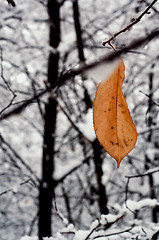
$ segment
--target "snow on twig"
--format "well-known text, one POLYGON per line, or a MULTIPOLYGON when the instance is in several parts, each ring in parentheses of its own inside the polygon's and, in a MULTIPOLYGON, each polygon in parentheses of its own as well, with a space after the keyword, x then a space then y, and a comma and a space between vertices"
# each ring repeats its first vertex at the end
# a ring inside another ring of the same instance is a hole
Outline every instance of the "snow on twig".
POLYGON ((105 236, 105 231, 104 232, 100 230, 103 228, 105 230, 115 223, 124 217, 124 215, 123 214, 119 215, 107 214, 109 215, 101 215, 101 219, 98 219, 94 221, 91 225, 90 230, 86 231, 82 231, 82 230, 77 231, 75 235, 74 240, 87 240, 91 237, 93 239, 98 238, 99 235, 104 236, 103 235, 104 234, 105 236), (101 235, 101 232, 104 233, 101 235))
POLYGON ((133 201, 128 200, 128 191, 130 179, 136 178, 143 177, 153 174, 157 172, 159 172, 159 168, 154 168, 156 169, 150 169, 145 172, 146 173, 134 175, 129 176, 125 176, 127 179, 126 187, 125 204, 126 208, 130 210, 134 215, 135 213, 135 211, 140 209, 141 208, 148 206, 148 207, 152 207, 159 206, 159 204, 156 199, 143 199, 137 203, 139 204, 137 205, 133 206, 133 201))

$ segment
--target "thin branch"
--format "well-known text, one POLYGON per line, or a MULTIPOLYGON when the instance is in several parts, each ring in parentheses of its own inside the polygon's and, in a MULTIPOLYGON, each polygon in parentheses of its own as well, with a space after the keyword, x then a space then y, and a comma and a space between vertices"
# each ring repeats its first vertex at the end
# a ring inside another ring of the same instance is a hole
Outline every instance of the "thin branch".
POLYGON ((64 74, 60 77, 58 82, 57 82, 55 87, 59 87, 65 83, 66 81, 67 80, 76 76, 77 75, 78 75, 85 71, 95 67, 96 66, 97 66, 104 62, 106 63, 111 61, 118 57, 122 54, 127 52, 132 49, 140 47, 143 44, 147 43, 153 39, 159 36, 159 28, 155 29, 155 30, 145 37, 143 37, 137 40, 133 41, 132 42, 132 43, 127 46, 124 47, 119 50, 116 51, 112 53, 112 51, 110 54, 103 57, 97 62, 98 61, 95 61, 89 64, 81 64, 78 68, 74 68, 70 70, 64 74))
POLYGON ((39 83, 38 85, 32 77, 28 70, 28 69, 23 62, 25 72, 31 81, 32 88, 34 93, 35 98, 36 97, 35 101, 37 102, 39 110, 40 113, 42 118, 44 119, 44 113, 43 113, 40 101, 40 98, 38 97, 37 96, 36 84, 39 88, 39 83))
POLYGON ((154 173, 159 172, 159 168, 156 169, 152 170, 154 169, 150 170, 149 170, 142 174, 134 175, 129 176, 125 176, 127 179, 134 178, 144 177, 154 173))
POLYGON ((15 98, 16 96, 15 92, 11 89, 11 88, 9 84, 5 78, 3 72, 3 52, 1 46, 0 47, 0 52, 1 56, 0 54, 1 66, 1 77, 6 85, 8 89, 13 95, 15 98))
POLYGON ((59 211, 57 205, 56 199, 56 195, 54 193, 53 200, 53 201, 56 212, 57 215, 66 226, 68 223, 67 221, 59 211), (66 223, 67 223, 67 224, 66 225, 66 223))
POLYGON ((51 96, 56 102, 61 111, 62 111, 69 121, 74 129, 78 132, 79 136, 85 140, 90 146, 92 146, 92 142, 86 137, 84 135, 80 130, 75 124, 67 113, 64 109, 60 104, 56 97, 52 94, 54 93, 51 93, 51 96))
MULTIPOLYGON (((122 215, 118 217, 113 221, 111 222, 106 222, 106 224, 103 224, 99 221, 101 220, 97 220, 100 222, 97 224, 98 225, 94 227, 90 232, 85 239, 86 240, 90 239, 89 238, 93 233, 94 232, 99 228, 99 227, 104 226, 104 229, 107 229, 108 228, 115 223, 124 217, 124 215, 122 215)), ((99 236, 99 235, 95 237, 94 236, 94 240, 96 238, 108 236, 110 235, 108 234, 109 235, 106 235, 102 236, 104 235, 99 236)))
POLYGON ((89 238, 95 230, 97 230, 101 225, 100 221, 98 219, 99 222, 97 226, 92 229, 85 239, 86 240, 90 239, 89 238))
MULTIPOLYGON (((39 181, 39 178, 37 177, 35 173, 30 167, 20 156, 19 154, 18 156, 18 154, 7 141, 6 142, 0 133, 0 141, 6 145, 10 150, 12 153, 16 158, 17 159, 20 161, 23 166, 25 166, 25 168, 29 171, 31 175, 35 177, 36 181, 40 182, 39 181)), ((34 180, 34 184, 37 186, 38 186, 36 182, 34 180)), ((33 179, 32 180, 33 182, 33 179)))
POLYGON ((130 178, 127 179, 126 188, 126 189, 125 193, 126 191, 125 196, 125 205, 128 210, 135 215, 137 214, 129 208, 127 204, 128 196, 128 189, 130 178))
POLYGON ((16 97, 16 95, 14 95, 7 106, 3 108, 0 112, 0 115, 11 106, 13 105, 13 102, 16 97))
MULTIPOLYGON (((145 93, 141 90, 138 91, 143 94, 148 98, 150 98, 150 95, 149 95, 145 93)), ((152 103, 157 106, 159 106, 158 102, 157 104, 153 99, 151 99, 152 103)))
POLYGON ((159 172, 159 168, 157 168, 155 169, 149 170, 142 174, 128 176, 124 176, 127 178, 126 189, 125 202, 126 208, 130 210, 135 216, 137 214, 129 208, 127 204, 128 196, 128 188, 130 180, 130 179, 135 178, 143 177, 151 175, 154 173, 159 172))
POLYGON ((34 226, 38 218, 38 214, 36 211, 36 213, 32 220, 30 224, 30 228, 27 234, 29 236, 32 234, 34 226))
POLYGON ((154 127, 150 127, 150 128, 140 132, 138 132, 138 136, 141 135, 149 133, 150 131, 154 131, 159 130, 159 126, 152 126, 154 127))
POLYGON ((28 106, 34 102, 35 102, 36 99, 42 97, 46 92, 47 94, 47 91, 49 90, 45 89, 44 90, 39 93, 40 94, 35 95, 29 99, 24 102, 24 103, 17 107, 7 113, 6 113, 1 116, 0 115, 0 120, 6 119, 10 117, 11 116, 19 114, 28 106))
MULTIPOLYGON (((0 196, 6 195, 5 194, 10 192, 14 192, 14 187, 11 188, 0 193, 0 196)), ((26 184, 32 182, 32 179, 31 178, 19 184, 19 186, 25 185, 26 184)))
POLYGON ((71 169, 61 177, 59 179, 55 179, 54 182, 55 186, 59 185, 58 184, 63 182, 65 178, 81 167, 84 163, 88 163, 88 162, 90 159, 90 157, 88 157, 84 159, 80 164, 76 166, 71 169))
POLYGON ((139 22, 140 22, 140 21, 143 17, 144 15, 149 13, 149 11, 152 7, 158 0, 153 0, 149 6, 136 18, 133 18, 131 23, 127 26, 118 32, 113 35, 110 39, 102 43, 103 47, 104 46, 107 44, 111 45, 111 44, 110 42, 114 40, 116 37, 122 33, 126 32, 126 31, 130 30, 130 28, 139 22))
POLYGON ((130 228, 129 228, 125 230, 119 232, 109 233, 111 234, 100 235, 93 238, 95 239, 105 237, 107 237, 121 234, 128 232, 129 232, 134 228, 132 227, 130 228))
MULTIPOLYGON (((83 64, 79 67, 74 69, 74 68, 68 71, 60 77, 58 81, 53 84, 52 89, 53 90, 55 91, 67 81, 67 80, 72 78, 78 75, 87 70, 99 65, 104 62, 106 62, 106 63, 111 61, 122 54, 127 52, 132 49, 139 47, 143 44, 146 43, 159 36, 159 29, 157 28, 146 37, 141 38, 132 42, 130 45, 110 54, 105 56, 98 61, 99 62, 96 61, 92 63, 88 64, 83 64)), ((21 113, 25 108, 25 107, 29 106, 32 102, 38 98, 42 97, 43 95, 49 91, 48 89, 44 89, 43 91, 35 96, 35 95, 27 101, 21 105, 5 114, 4 113, 1 117, 0 115, 0 120, 6 119, 11 116, 14 115, 21 113)))

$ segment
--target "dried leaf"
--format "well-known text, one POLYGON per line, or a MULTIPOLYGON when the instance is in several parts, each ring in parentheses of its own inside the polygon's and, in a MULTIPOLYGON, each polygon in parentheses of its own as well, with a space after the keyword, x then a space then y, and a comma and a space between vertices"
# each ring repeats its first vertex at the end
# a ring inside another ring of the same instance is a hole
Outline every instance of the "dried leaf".
POLYGON ((101 144, 104 148, 112 157, 116 159, 118 166, 119 166, 122 159, 134 148, 137 138, 137 134, 135 126, 133 122, 124 96, 121 89, 124 80, 125 74, 124 75, 125 68, 124 63, 120 57, 120 61, 114 72, 112 74, 108 79, 100 83, 97 90, 94 103, 93 112, 93 119, 95 132, 98 139, 101 144))

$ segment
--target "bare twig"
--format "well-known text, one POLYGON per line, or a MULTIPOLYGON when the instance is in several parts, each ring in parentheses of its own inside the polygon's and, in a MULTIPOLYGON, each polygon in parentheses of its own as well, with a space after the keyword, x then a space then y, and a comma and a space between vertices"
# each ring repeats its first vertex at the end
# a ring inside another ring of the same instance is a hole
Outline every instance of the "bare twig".
POLYGON ((16 95, 14 95, 7 106, 6 106, 0 111, 0 115, 11 106, 13 105, 13 102, 16 97, 16 95))
MULTIPOLYGON (((111 61, 122 54, 127 52, 132 49, 139 47, 143 44, 146 43, 159 36, 159 29, 157 28, 147 36, 134 41, 128 46, 114 52, 101 58, 98 62, 96 61, 92 63, 88 64, 84 64, 81 66, 77 68, 73 69, 70 70, 61 76, 60 77, 58 81, 53 84, 52 89, 53 90, 55 91, 67 81, 67 80, 72 78, 78 75, 87 70, 99 65, 104 62, 108 62, 111 61)), ((11 116, 17 114, 18 114, 25 109, 25 107, 29 106, 32 102, 38 98, 42 97, 43 95, 49 91, 48 89, 44 89, 44 90, 35 96, 35 95, 27 101, 21 105, 5 114, 4 113, 1 117, 0 115, 0 120, 6 119, 11 116)))
POLYGON ((67 80, 76 76, 77 75, 78 75, 85 71, 95 67, 96 66, 97 66, 104 62, 106 63, 111 61, 113 60, 122 54, 127 52, 132 49, 139 47, 143 44, 144 44, 159 36, 159 28, 158 28, 156 29, 148 35, 137 40, 133 41, 132 42, 132 43, 128 45, 130 46, 126 46, 119 50, 117 50, 112 53, 101 58, 98 62, 96 61, 92 63, 88 64, 83 64, 77 68, 73 69, 70 70, 61 76, 55 87, 59 87, 65 83, 66 81, 67 80))
POLYGON ((134 212, 129 208, 127 204, 128 196, 128 187, 130 179, 128 177, 127 181, 126 186, 125 201, 125 205, 128 210, 135 215, 135 212, 134 212))
POLYGON ((138 132, 138 136, 141 135, 149 133, 150 131, 154 131, 159 130, 159 126, 152 126, 154 127, 150 127, 149 129, 144 130, 140 132, 138 132))
POLYGON ((81 167, 84 163, 88 163, 88 162, 90 159, 90 157, 85 158, 79 165, 78 165, 72 168, 66 173, 61 177, 59 179, 55 179, 54 182, 55 186, 59 185, 58 184, 63 182, 65 178, 81 167))
POLYGON ((54 193, 53 200, 54 205, 56 212, 57 216, 58 216, 64 224, 65 220, 61 213, 59 211, 57 206, 56 197, 54 193))
POLYGON ((134 175, 128 176, 124 176, 128 179, 135 178, 144 177, 154 173, 159 172, 159 168, 156 169, 152 170, 154 169, 150 170, 149 170, 142 174, 134 175))
MULTIPOLYGON (((14 192, 14 187, 11 188, 0 193, 0 196, 4 195, 10 192, 14 192)), ((19 184, 19 186, 21 186, 31 182, 33 180, 31 178, 19 184)))
POLYGON ((108 43, 110 46, 111 44, 110 42, 114 40, 116 37, 122 33, 126 32, 126 31, 130 30, 130 28, 139 22, 140 22, 140 21, 146 13, 147 15, 149 11, 152 7, 158 0, 153 0, 149 6, 136 18, 133 18, 130 24, 118 32, 113 35, 110 39, 102 43, 103 47, 104 46, 108 43))
MULTIPOLYGON (((37 181, 38 182, 39 182, 39 178, 37 177, 35 173, 30 167, 20 156, 15 150, 16 149, 13 149, 11 145, 3 138, 1 134, 0 135, 0 140, 3 144, 7 146, 7 147, 12 153, 16 158, 18 160, 19 160, 22 165, 31 173, 31 175, 35 177, 36 181, 35 181, 34 182, 35 186, 37 186, 39 185, 35 182, 37 181)), ((33 182, 33 179, 32 180, 33 182)))
POLYGON ((100 235, 93 238, 95 239, 100 238, 104 237, 102 238, 116 235, 122 234, 128 232, 129 232, 134 228, 132 227, 130 228, 129 228, 125 230, 119 232, 109 233, 111 234, 100 235))
POLYGON ((86 240, 90 239, 89 238, 95 230, 97 230, 101 225, 100 220, 98 224, 98 225, 92 229, 85 239, 86 240))
MULTIPOLYGON (((111 222, 107 222, 104 224, 102 224, 100 220, 98 220, 99 224, 98 222, 97 226, 94 227, 90 232, 85 239, 86 240, 90 239, 89 238, 93 233, 94 232, 99 228, 99 227, 104 226, 104 229, 107 229, 108 228, 115 223, 124 217, 124 215, 122 215, 118 217, 113 221, 111 222)), ((108 235, 104 234, 105 235, 99 235, 95 237, 94 236, 94 240, 96 238, 102 237, 109 236, 109 233, 108 235)))
MULTIPOLYGON (((143 94, 148 98, 150 98, 150 95, 149 95, 145 93, 141 90, 138 91, 143 94)), ((152 103, 157 106, 159 106, 158 102, 157 104, 153 99, 151 99, 152 103)))
POLYGON ((49 90, 45 89, 44 90, 39 93, 40 94, 35 95, 31 98, 25 101, 24 103, 17 107, 7 113, 6 113, 1 116, 0 115, 0 120, 6 119, 13 115, 19 114, 28 106, 34 102, 35 102, 36 99, 42 97, 46 92, 47 94, 47 91, 49 90))
POLYGON ((1 46, 0 47, 0 53, 1 67, 1 77, 6 85, 6 86, 11 93, 12 93, 15 98, 16 96, 15 92, 11 89, 10 85, 6 79, 5 78, 3 72, 3 52, 1 46))
POLYGON ((148 176, 154 173, 159 172, 159 168, 157 168, 155 169, 149 170, 142 174, 133 175, 129 176, 124 176, 127 178, 126 189, 125 202, 126 208, 130 210, 134 215, 136 213, 134 212, 129 208, 127 204, 128 196, 128 188, 130 180, 130 179, 135 178, 143 177, 148 176))
POLYGON ((57 104, 60 109, 64 114, 67 118, 68 120, 71 124, 74 129, 78 132, 79 136, 85 140, 90 146, 92 146, 92 142, 85 136, 84 135, 80 130, 75 124, 67 113, 61 105, 57 99, 54 95, 55 94, 51 93, 51 97, 55 100, 57 104))

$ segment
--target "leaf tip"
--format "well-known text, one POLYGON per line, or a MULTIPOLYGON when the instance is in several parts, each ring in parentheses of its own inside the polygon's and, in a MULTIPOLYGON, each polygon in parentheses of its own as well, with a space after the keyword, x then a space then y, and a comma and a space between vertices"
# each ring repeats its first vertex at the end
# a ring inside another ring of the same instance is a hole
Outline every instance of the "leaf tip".
POLYGON ((120 166, 120 162, 121 164, 122 159, 116 159, 117 163, 117 168, 121 167, 120 166))

